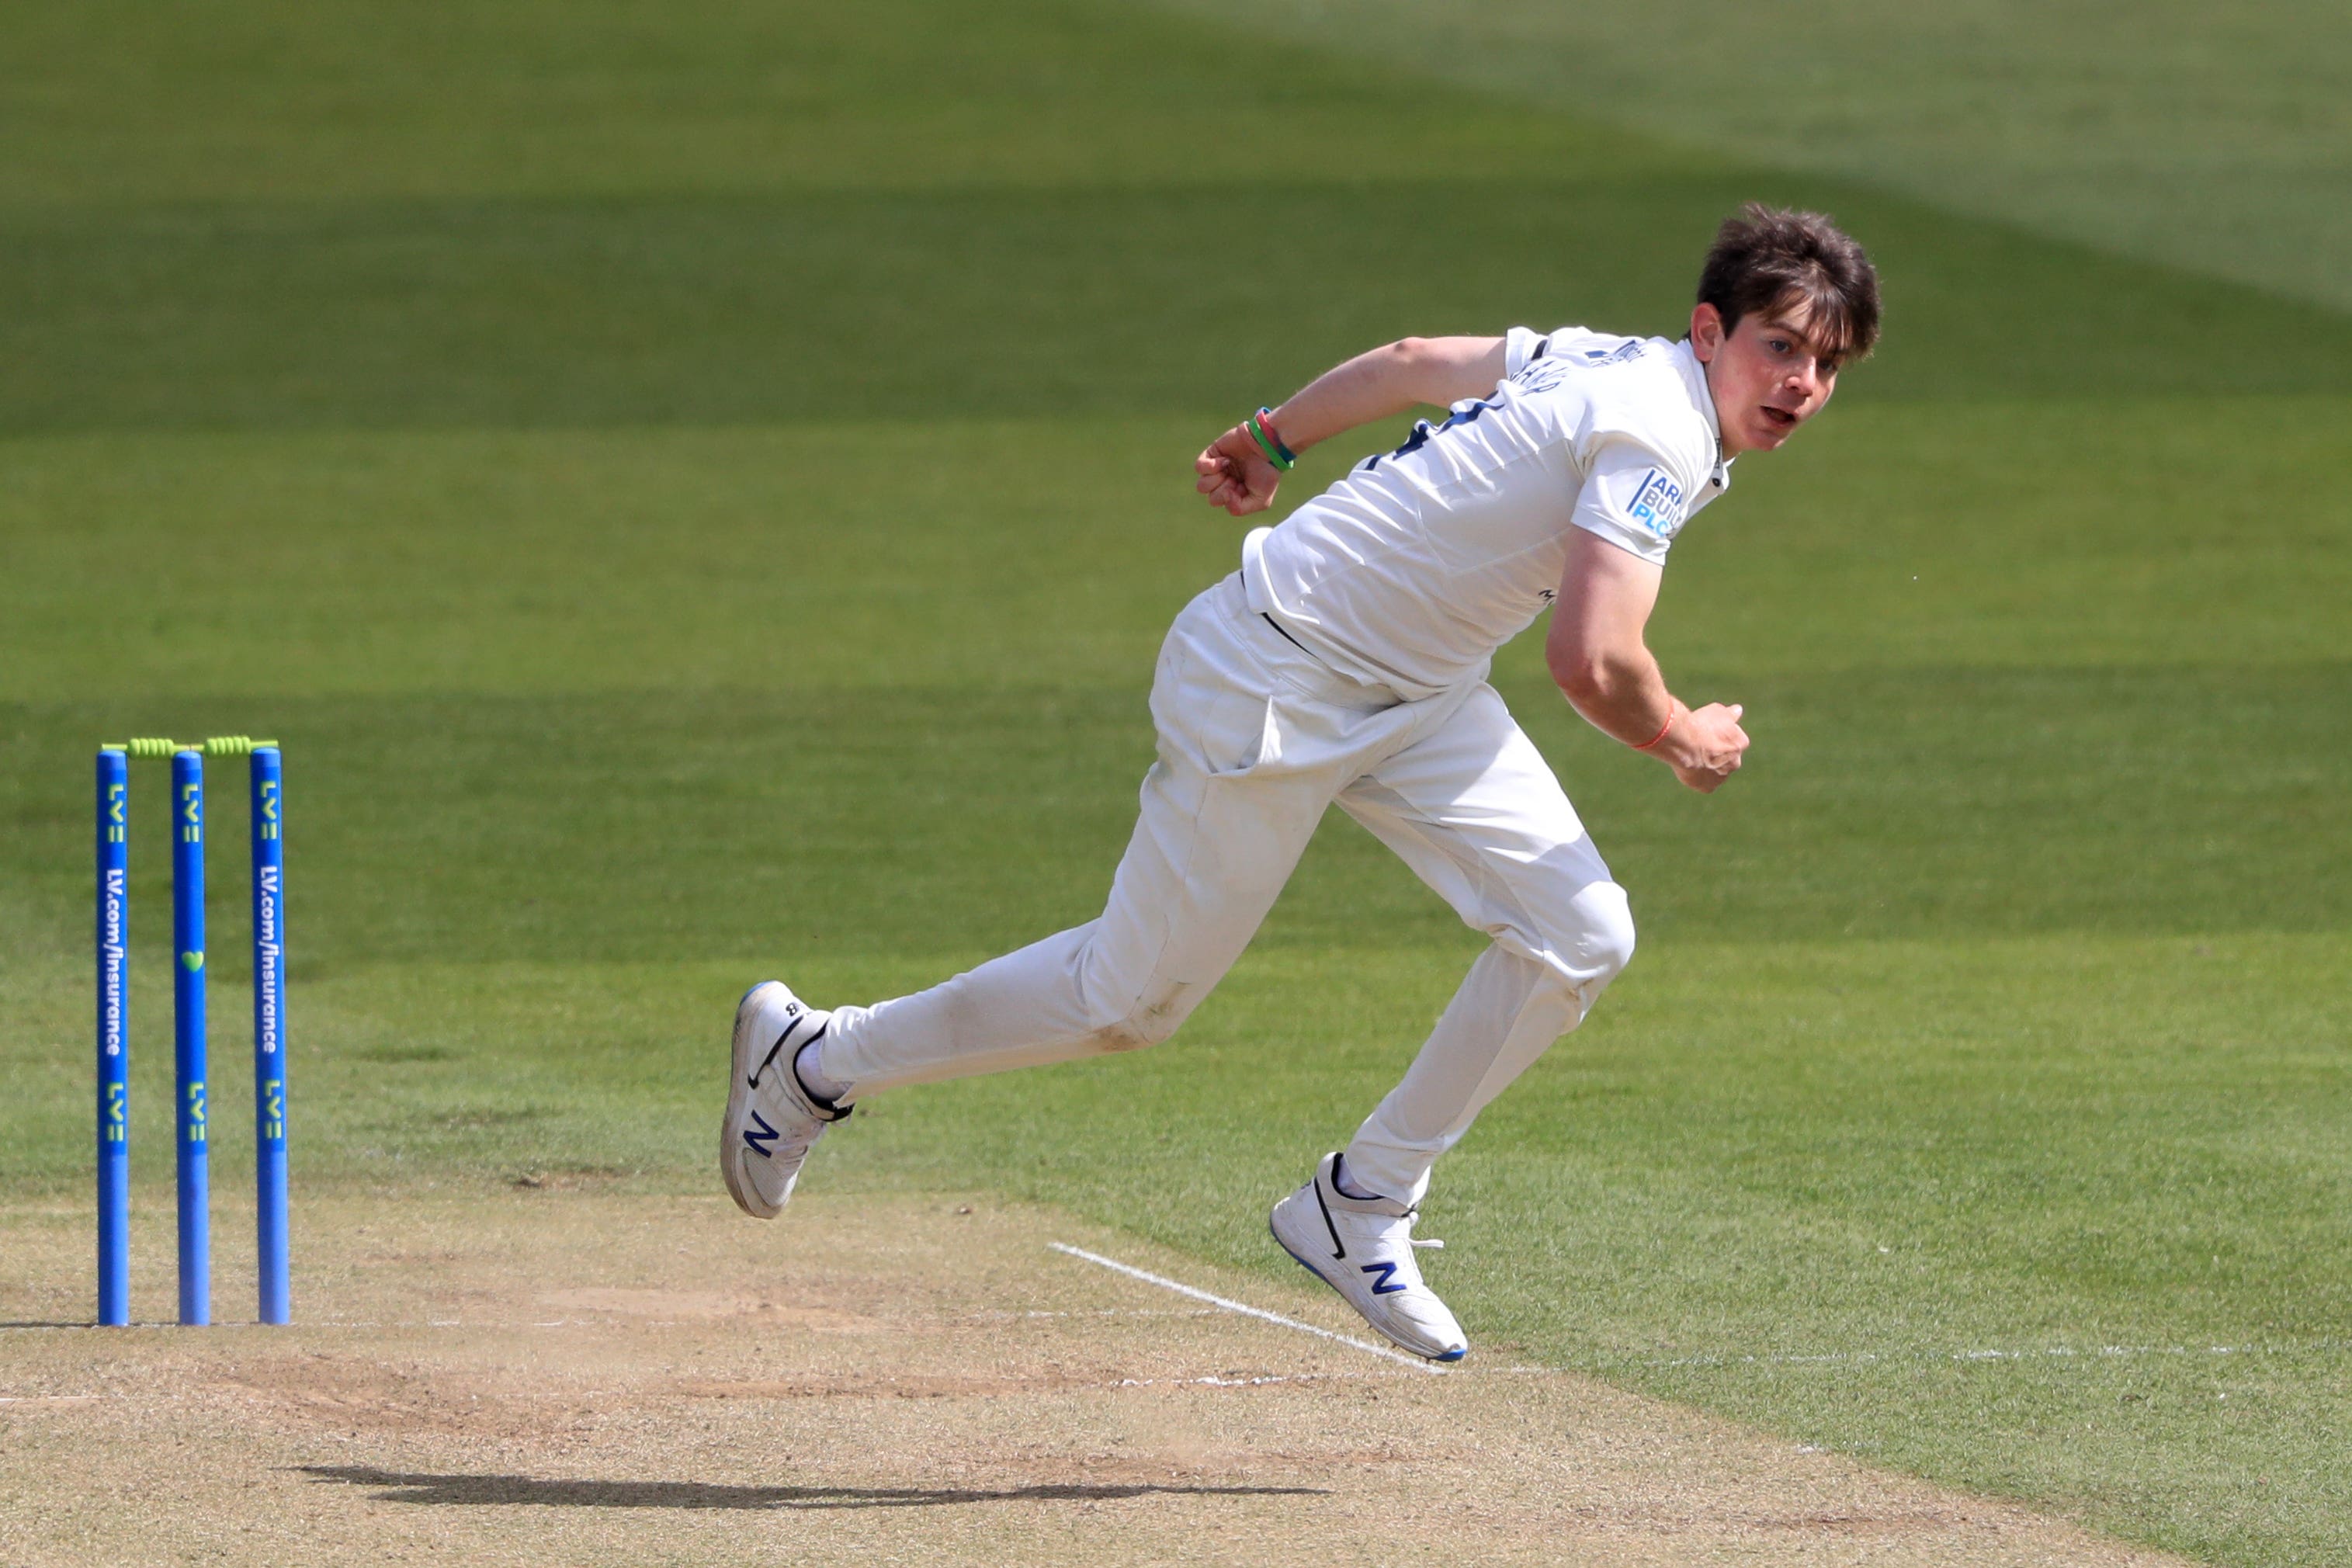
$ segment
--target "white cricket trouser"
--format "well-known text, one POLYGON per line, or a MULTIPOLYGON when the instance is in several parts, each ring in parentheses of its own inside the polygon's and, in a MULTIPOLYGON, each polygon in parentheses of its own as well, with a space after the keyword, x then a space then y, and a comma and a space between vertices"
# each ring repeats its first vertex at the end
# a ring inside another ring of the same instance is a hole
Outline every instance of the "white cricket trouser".
POLYGON ((1417 701, 1344 679, 1250 610, 1238 574, 1201 595, 1176 618, 1160 654, 1150 700, 1160 756, 1141 784, 1139 816, 1101 916, 906 998, 838 1010, 820 1047, 820 1069, 860 1096, 899 1085, 991 1072, 1150 1045, 1167 1038, 1238 959, 1286 881, 1328 804, 1335 801, 1395 852, 1469 924, 1492 936, 1400 1083, 1362 1124, 1346 1152, 1352 1184, 1418 1203, 1435 1159, 1462 1138, 1479 1110, 1580 1019, 1633 952, 1631 910, 1550 770, 1490 686, 1478 680, 1417 701))

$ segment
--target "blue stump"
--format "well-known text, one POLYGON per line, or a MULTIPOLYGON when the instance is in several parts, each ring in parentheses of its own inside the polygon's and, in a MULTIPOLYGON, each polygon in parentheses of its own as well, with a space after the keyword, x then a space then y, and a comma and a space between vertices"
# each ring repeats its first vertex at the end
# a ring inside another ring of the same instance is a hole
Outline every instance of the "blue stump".
POLYGON ((210 1321, 209 1184, 206 1100, 207 1064, 203 758, 196 749, 174 751, 172 759, 173 844, 173 870, 175 1028, 175 1074, 180 1323, 203 1326, 210 1321))
POLYGON ((98 1322, 119 1326, 129 1322, 128 887, 129 758, 121 749, 99 751, 96 764, 96 958, 97 983, 96 1166, 98 1221, 98 1322))
POLYGON ((276 748, 256 748, 250 759, 254 971, 254 1056, 257 1142, 257 1224, 258 1245, 258 1317, 263 1323, 283 1324, 290 1319, 288 1216, 286 1115, 285 983, 281 754, 276 748))

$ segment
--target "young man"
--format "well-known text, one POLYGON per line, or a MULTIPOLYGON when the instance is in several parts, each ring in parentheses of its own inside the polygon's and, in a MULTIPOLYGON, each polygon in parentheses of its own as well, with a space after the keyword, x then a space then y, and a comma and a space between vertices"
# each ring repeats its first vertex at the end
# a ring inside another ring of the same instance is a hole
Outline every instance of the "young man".
POLYGON ((1548 667, 1583 718, 1706 794, 1736 772, 1748 743, 1739 706, 1687 706, 1671 693, 1643 638, 1669 545, 1690 517, 1727 488, 1733 458, 1776 447, 1827 402, 1841 367, 1871 349, 1879 323, 1876 278, 1862 249, 1823 217, 1750 205, 1719 230, 1682 342, 1585 331, 1402 341, 1350 360, 1219 438, 1196 459, 1200 492, 1237 517, 1266 508, 1296 451, 1424 403, 1452 409, 1244 544, 1242 570, 1199 595, 1177 618, 1161 650, 1150 699, 1160 756, 1142 784, 1139 817, 1101 917, 906 998, 824 1013, 772 980, 738 1005, 719 1163, 730 1192, 748 1214, 772 1218, 785 1204, 807 1150, 858 1099, 890 1088, 1147 1046, 1168 1037, 1238 958, 1334 800, 1391 847, 1493 944, 1475 963, 1399 1086, 1269 1218, 1275 1238, 1398 1346, 1441 1362, 1466 1353, 1463 1331, 1415 1268, 1410 1231, 1432 1167, 1492 1099, 1583 1017, 1633 950, 1629 906, 1549 769, 1485 679, 1491 653, 1549 607, 1548 667))

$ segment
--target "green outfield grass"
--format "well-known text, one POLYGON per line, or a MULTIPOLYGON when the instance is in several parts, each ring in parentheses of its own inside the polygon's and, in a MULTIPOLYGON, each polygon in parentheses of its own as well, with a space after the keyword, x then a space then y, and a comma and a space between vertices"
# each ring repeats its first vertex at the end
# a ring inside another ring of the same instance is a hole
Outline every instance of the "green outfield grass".
MULTIPOLYGON (((1095 912, 1152 748, 1142 697, 1167 619, 1234 563, 1240 528, 1191 496, 1191 455, 1234 414, 1388 336, 1566 321, 1672 331, 1713 222, 1750 193, 1831 206, 1886 268, 1888 342, 1788 453, 1752 461, 1678 547, 1654 638, 1685 695, 1746 701, 1757 750, 1734 787, 1703 801, 1573 720, 1523 641, 1496 675, 1632 890, 1643 951, 1590 1024, 1498 1104, 1439 1176, 1433 1275, 1479 1339, 1945 1480, 2024 1498, 2219 1563, 2324 1563, 2352 1556, 2352 811, 2351 518, 2334 484, 2352 396, 2352 320, 2325 308, 1943 210, 1878 184, 1737 163, 1629 129, 1313 54, 1242 55, 1198 24, 1121 6, 1023 2, 950 24, 931 9, 554 6, 509 1, 451 17, 420 5, 204 5, 0 17, 0 1074, 15 1109, 0 1195, 55 1197, 89 1180, 89 752, 121 733, 273 732, 287 742, 296 1192, 459 1185, 495 1205, 513 1182, 584 1172, 669 1190, 709 1188, 719 1040, 737 993, 773 972, 821 1002, 893 994, 1095 912)), ((808 1179, 835 1190, 992 1185, 1275 1277, 1262 1213, 1391 1083, 1477 946, 1370 837, 1335 820, 1233 978, 1170 1046, 1111 1060, 885 1097, 823 1148, 808 1179)), ((134 860, 139 1202, 167 1202, 166 891, 160 764, 142 764, 134 860)), ((215 764, 215 1186, 239 1192, 240 823, 233 769, 215 764)), ((1312 455, 1299 493, 1389 432, 1312 455)))
POLYGON ((1955 211, 2347 310, 2352 297, 2352 15, 2330 0, 2269 0, 2247 6, 2148 0, 2121 9, 2102 0, 1957 0, 1907 6, 1879 0, 1822 0, 1795 20, 1775 7, 1669 0, 1637 5, 1563 5, 1541 0, 1161 0, 1254 37, 1394 62, 1638 128, 1675 142, 1913 194, 1955 211))

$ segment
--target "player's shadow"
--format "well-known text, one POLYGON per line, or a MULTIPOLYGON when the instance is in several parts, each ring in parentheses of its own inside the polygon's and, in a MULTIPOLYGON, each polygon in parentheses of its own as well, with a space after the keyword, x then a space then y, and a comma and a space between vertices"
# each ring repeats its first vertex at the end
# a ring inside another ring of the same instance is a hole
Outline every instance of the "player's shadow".
POLYGON ((1045 1484, 1013 1488, 869 1488, 719 1484, 698 1482, 542 1479, 514 1475, 412 1473, 351 1466, 303 1466, 295 1468, 317 1480, 378 1488, 373 1500, 449 1506, 514 1504, 587 1508, 794 1510, 928 1507, 1013 1501, 1110 1500, 1158 1494, 1204 1496, 1328 1496, 1325 1488, 1156 1484, 1045 1484))

